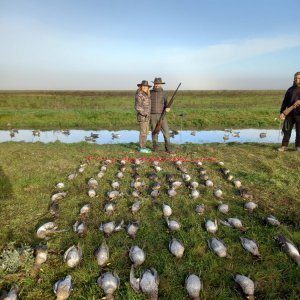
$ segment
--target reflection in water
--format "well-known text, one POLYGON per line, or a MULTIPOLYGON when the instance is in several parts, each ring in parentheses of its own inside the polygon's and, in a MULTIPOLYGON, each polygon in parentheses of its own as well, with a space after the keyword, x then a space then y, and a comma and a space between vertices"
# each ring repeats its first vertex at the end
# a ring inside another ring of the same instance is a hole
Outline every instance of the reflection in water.
MULTIPOLYGON (((59 141, 63 143, 75 143, 85 141, 100 144, 138 143, 139 137, 139 132, 135 130, 109 131, 105 130, 97 131, 75 130, 50 131, 28 130, 21 130, 15 131, 13 135, 11 131, 0 131, 0 142, 13 141, 35 142, 39 141, 45 143, 59 141)), ((269 143, 280 143, 282 138, 279 130, 273 129, 269 130, 251 129, 241 129, 233 131, 231 128, 223 131, 219 130, 201 131, 171 131, 171 142, 175 144, 193 143, 195 144, 231 142, 235 142, 242 143, 246 142, 269 143)), ((164 142, 163 137, 161 133, 159 135, 159 142, 164 142)), ((291 140, 293 142, 295 138, 295 132, 293 129, 291 140)), ((148 140, 151 140, 151 133, 149 133, 148 140)))

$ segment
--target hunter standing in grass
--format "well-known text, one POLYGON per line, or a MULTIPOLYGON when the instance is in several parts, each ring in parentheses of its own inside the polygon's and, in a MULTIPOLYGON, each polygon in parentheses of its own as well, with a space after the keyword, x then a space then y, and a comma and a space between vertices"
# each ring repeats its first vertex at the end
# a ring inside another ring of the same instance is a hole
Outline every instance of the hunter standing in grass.
POLYGON ((151 87, 146 80, 144 80, 139 84, 136 85, 139 87, 136 93, 135 98, 135 109, 137 112, 137 120, 139 124, 140 129, 139 142, 140 147, 139 150, 142 153, 151 153, 151 150, 147 148, 146 147, 147 136, 149 128, 150 117, 151 109, 151 104, 150 93, 149 88, 151 87))
POLYGON ((287 151, 289 142, 293 126, 296 124, 296 131, 295 150, 300 152, 300 106, 295 102, 300 101, 300 72, 296 72, 294 76, 293 86, 289 88, 286 92, 284 99, 281 106, 279 119, 284 120, 282 131, 284 135, 282 141, 282 146, 277 151, 287 151), (295 108, 287 115, 284 114, 284 110, 289 107, 293 106, 294 104, 295 108))
MULTIPOLYGON (((150 91, 151 95, 151 128, 152 132, 155 128, 166 105, 167 105, 167 101, 166 94, 163 89, 161 85, 165 84, 165 82, 163 82, 161 78, 155 78, 153 82, 154 86, 152 90, 150 91)), ((168 118, 164 117, 161 127, 165 142, 165 148, 166 152, 170 153, 171 151, 170 138, 168 124, 167 119, 168 118)), ((153 151, 157 151, 158 147, 158 134, 154 134, 152 133, 153 151)), ((166 112, 170 112, 170 108, 166 108, 166 112)))

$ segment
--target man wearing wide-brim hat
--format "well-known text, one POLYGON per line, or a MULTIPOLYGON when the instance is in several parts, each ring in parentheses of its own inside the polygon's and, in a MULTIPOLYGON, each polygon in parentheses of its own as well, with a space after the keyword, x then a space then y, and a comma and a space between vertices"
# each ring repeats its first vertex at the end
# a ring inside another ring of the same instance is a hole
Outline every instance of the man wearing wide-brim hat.
MULTIPOLYGON (((153 80, 154 86, 150 91, 151 97, 151 112, 150 121, 152 132, 153 151, 158 151, 158 134, 153 134, 153 131, 157 124, 163 111, 167 104, 167 99, 166 94, 161 86, 166 83, 161 79, 163 78, 158 77, 153 80)), ((165 116, 162 122, 161 129, 164 137, 165 143, 165 148, 166 152, 170 153, 171 151, 170 139, 169 130, 168 124, 166 116, 165 116)), ((170 112, 170 108, 166 108, 166 112, 170 112)))

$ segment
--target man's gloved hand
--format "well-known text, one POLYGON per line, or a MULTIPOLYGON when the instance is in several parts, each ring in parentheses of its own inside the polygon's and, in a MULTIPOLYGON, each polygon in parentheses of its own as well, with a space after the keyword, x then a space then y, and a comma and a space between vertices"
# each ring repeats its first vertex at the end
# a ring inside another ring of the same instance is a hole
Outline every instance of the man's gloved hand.
POLYGON ((170 108, 166 108, 165 110, 166 112, 170 112, 170 108))

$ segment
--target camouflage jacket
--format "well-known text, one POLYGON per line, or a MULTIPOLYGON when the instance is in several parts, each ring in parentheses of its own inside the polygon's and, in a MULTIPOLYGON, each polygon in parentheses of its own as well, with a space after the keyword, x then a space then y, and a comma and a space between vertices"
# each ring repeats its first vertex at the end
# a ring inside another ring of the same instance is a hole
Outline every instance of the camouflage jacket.
POLYGON ((137 120, 140 122, 150 121, 151 103, 151 99, 148 95, 141 91, 138 91, 135 96, 135 109, 137 112, 137 120))

